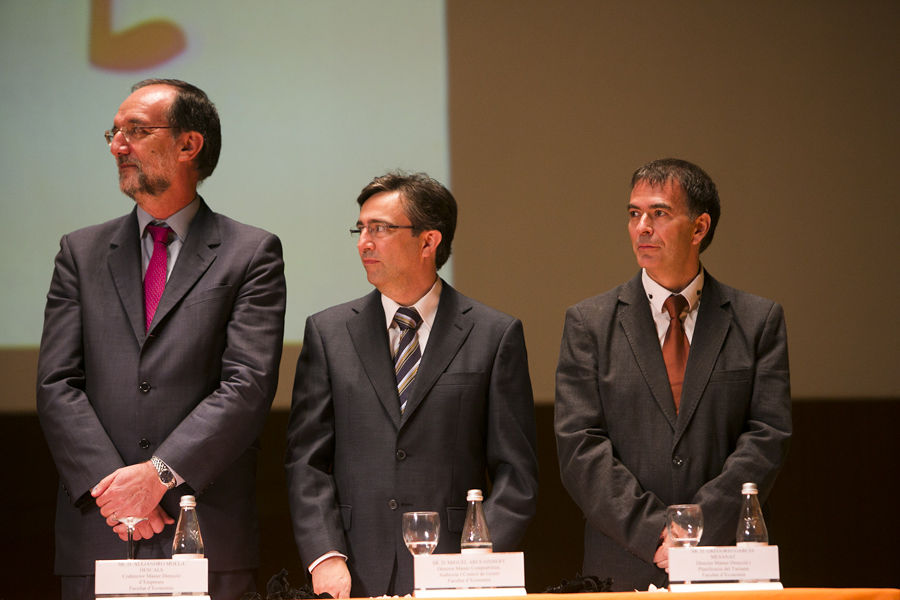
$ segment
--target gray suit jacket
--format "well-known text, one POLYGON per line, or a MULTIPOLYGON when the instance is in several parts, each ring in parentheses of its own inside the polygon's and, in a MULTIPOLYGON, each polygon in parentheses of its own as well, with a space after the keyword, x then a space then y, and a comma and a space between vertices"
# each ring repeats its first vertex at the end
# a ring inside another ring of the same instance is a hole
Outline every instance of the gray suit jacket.
MULTIPOLYGON (((197 494, 200 523, 211 570, 247 569, 257 565, 257 522, 254 489, 258 438, 275 392, 282 344, 285 291, 281 244, 274 235, 215 214, 202 202, 173 269, 148 334, 144 330, 143 289, 137 219, 135 213, 63 236, 47 300, 38 369, 37 406, 41 424, 60 476, 56 521, 56 573, 63 575, 92 575, 95 559, 124 558, 125 545, 105 523, 88 491, 116 468, 148 460, 154 453, 165 461, 187 482, 164 495, 161 506, 176 519, 181 494, 197 494)), ((138 559, 170 556, 174 524, 150 540, 138 542, 138 559)))
POLYGON ((665 523, 665 506, 680 503, 700 503, 704 516, 703 546, 734 544, 743 482, 757 482, 762 500, 768 495, 785 457, 791 432, 791 412, 787 347, 783 311, 777 303, 724 286, 706 274, 677 417, 655 326, 639 274, 632 280, 604 294, 583 301, 567 311, 556 380, 555 424, 562 482, 586 516, 584 574, 613 577, 615 590, 646 589, 650 583, 665 585, 667 575, 651 562, 665 523))
POLYGON ((496 551, 510 551, 516 547, 536 509, 537 484, 533 401, 521 322, 461 295, 444 282, 435 322, 405 412, 401 417, 382 304, 379 291, 309 317, 297 369, 288 434, 286 466, 295 538, 304 567, 326 552, 335 549, 349 556, 348 565, 353 581, 353 597, 386 594, 395 560, 397 564, 396 595, 412 591, 412 559, 401 538, 401 513, 411 510, 434 510, 440 513, 442 527, 437 552, 458 552, 468 488, 492 489, 485 502, 485 511, 496 551))

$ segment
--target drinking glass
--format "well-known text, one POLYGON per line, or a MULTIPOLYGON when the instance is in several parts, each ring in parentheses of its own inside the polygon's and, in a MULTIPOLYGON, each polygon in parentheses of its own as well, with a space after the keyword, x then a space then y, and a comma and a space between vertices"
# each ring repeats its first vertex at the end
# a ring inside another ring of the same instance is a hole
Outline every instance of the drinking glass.
POLYGON ((134 553, 134 547, 133 534, 135 526, 140 522, 146 520, 146 517, 135 517, 129 516, 127 517, 122 517, 115 519, 119 522, 125 525, 127 529, 127 559, 132 560, 135 558, 134 553))
POLYGON ((438 512, 424 511, 403 513, 402 518, 402 533, 405 544, 413 555, 430 554, 434 551, 437 545, 440 532, 440 518, 438 512))
POLYGON ((666 513, 668 533, 677 546, 692 547, 697 545, 700 541, 703 529, 703 518, 700 506, 696 504, 681 504, 667 507, 666 513))

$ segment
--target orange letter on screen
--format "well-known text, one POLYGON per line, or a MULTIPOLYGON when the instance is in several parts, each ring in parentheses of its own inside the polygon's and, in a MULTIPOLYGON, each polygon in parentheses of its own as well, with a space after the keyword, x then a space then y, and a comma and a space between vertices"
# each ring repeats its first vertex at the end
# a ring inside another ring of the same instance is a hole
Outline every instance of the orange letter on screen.
POLYGON ((158 20, 141 23, 117 33, 112 32, 112 0, 91 0, 91 26, 89 42, 89 59, 92 64, 101 68, 120 71, 139 70, 146 69, 160 64, 180 54, 186 48, 186 38, 183 32, 176 24, 166 21, 158 20))

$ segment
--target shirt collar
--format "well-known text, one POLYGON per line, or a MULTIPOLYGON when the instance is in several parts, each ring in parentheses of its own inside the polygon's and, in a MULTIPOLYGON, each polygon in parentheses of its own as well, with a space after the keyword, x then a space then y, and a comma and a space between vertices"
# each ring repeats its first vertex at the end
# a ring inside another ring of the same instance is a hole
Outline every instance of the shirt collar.
MULTIPOLYGON (((669 290, 658 283, 651 278, 645 269, 642 269, 642 283, 645 291, 654 313, 659 313, 664 311, 663 305, 666 299, 675 292, 669 290)), ((689 306, 688 312, 695 311, 700 302, 704 280, 704 270, 701 265, 698 275, 679 293, 687 299, 689 306)))
MULTIPOLYGON (((430 330, 435 319, 442 288, 442 283, 440 277, 437 277, 433 286, 425 295, 412 305, 422 317, 423 322, 421 326, 426 327, 430 330)), ((381 298, 386 320, 386 328, 390 329, 393 323, 393 319, 397 310, 401 305, 383 294, 382 293, 381 298)))
POLYGON ((200 196, 195 196, 193 200, 187 205, 172 215, 167 218, 162 220, 154 218, 145 211, 139 206, 137 206, 137 215, 140 237, 143 238, 147 225, 159 222, 163 222, 171 228, 179 240, 183 242, 187 235, 192 220, 199 210, 200 206, 200 196))

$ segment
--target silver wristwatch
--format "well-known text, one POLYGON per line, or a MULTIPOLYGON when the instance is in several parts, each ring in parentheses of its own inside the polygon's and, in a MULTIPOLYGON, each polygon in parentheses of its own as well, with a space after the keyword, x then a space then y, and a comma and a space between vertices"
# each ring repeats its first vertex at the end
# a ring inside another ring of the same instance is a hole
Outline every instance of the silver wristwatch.
POLYGON ((176 485, 176 480, 174 475, 167 465, 161 459, 156 456, 152 456, 151 461, 157 472, 160 480, 169 490, 173 489, 176 485))

